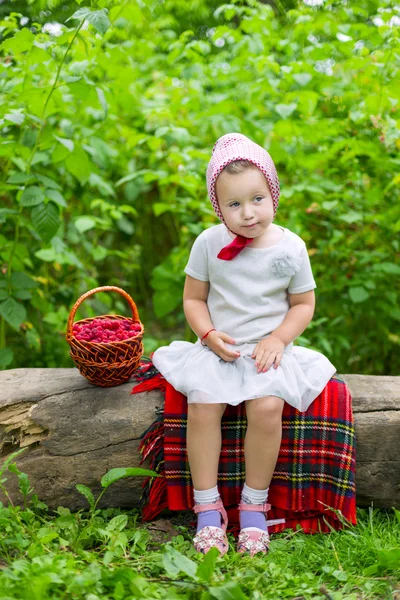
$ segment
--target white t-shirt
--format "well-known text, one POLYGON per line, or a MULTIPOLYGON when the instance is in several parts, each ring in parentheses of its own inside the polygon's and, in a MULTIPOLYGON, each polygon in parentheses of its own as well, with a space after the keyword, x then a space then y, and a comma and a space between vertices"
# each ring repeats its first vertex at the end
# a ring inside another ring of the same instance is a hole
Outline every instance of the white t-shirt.
POLYGON ((268 248, 245 248, 236 257, 229 261, 218 259, 217 255, 221 249, 232 241, 225 224, 219 224, 203 231, 193 243, 188 262, 184 270, 189 276, 202 281, 209 281, 210 285, 207 303, 213 327, 233 337, 237 345, 243 343, 257 343, 277 328, 283 321, 289 309, 288 293, 302 293, 316 288, 305 243, 298 235, 283 227, 284 235, 278 243, 268 248))

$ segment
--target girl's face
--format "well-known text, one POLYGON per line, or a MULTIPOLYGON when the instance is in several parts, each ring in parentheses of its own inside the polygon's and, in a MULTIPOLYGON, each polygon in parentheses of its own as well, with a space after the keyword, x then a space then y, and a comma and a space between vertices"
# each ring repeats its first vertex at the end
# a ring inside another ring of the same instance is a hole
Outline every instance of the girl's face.
POLYGON ((261 171, 257 168, 248 168, 241 172, 233 174, 223 171, 216 180, 216 193, 222 215, 228 228, 235 233, 250 238, 255 238, 263 235, 272 223, 274 215, 273 204, 267 181, 261 171))

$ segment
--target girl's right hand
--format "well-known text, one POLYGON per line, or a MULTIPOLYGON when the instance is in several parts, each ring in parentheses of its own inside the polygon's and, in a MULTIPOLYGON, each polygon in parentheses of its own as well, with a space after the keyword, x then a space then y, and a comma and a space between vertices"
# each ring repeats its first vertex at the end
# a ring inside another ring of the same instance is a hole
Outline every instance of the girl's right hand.
POLYGON ((239 352, 230 350, 225 346, 225 342, 228 343, 233 344, 237 343, 229 335, 223 332, 219 331, 211 331, 205 340, 206 345, 216 354, 226 362, 231 362, 235 360, 240 356, 239 352))

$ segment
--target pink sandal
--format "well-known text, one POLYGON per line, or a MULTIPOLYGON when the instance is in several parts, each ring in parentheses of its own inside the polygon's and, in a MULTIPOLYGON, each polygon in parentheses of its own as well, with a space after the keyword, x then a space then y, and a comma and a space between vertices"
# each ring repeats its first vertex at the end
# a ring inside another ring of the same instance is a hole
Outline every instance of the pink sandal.
MULTIPOLYGON (((241 530, 239 534, 237 546, 237 552, 241 554, 248 553, 252 557, 258 553, 266 554, 269 550, 269 546, 270 540, 268 530, 265 531, 259 528, 253 527, 249 527, 241 530)), ((239 505, 239 510, 263 512, 265 514, 271 509, 271 505, 266 503, 260 505, 248 504, 241 502, 239 505)))
POLYGON ((222 522, 221 527, 211 526, 206 526, 199 530, 193 540, 196 551, 206 554, 213 546, 217 548, 222 556, 225 555, 229 547, 226 531, 228 523, 227 515, 220 497, 216 503, 203 505, 195 505, 193 509, 196 514, 200 512, 211 510, 215 510, 219 511, 222 517, 222 522))

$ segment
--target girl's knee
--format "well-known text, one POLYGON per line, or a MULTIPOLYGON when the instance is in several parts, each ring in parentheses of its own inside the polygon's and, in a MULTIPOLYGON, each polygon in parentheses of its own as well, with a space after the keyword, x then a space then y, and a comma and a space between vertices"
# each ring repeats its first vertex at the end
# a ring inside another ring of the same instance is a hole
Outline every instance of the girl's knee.
POLYGON ((280 426, 281 422, 284 403, 283 399, 275 396, 269 396, 256 399, 246 402, 246 410, 248 423, 254 426, 260 427, 264 429, 267 428, 280 426))
POLYGON ((188 419, 193 423, 201 423, 202 425, 220 422, 223 414, 227 405, 221 404, 192 403, 188 405, 188 419))

